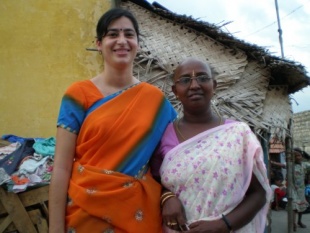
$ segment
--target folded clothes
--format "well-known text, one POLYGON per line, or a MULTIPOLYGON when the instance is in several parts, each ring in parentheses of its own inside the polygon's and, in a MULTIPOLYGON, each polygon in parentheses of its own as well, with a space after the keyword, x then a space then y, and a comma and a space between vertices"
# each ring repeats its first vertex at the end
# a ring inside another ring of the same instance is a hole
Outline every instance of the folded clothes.
POLYGON ((35 151, 34 151, 33 147, 34 141, 33 139, 28 139, 23 142, 20 147, 18 147, 15 151, 10 154, 9 154, 4 158, 0 160, 0 167, 4 168, 4 169, 8 175, 10 175, 15 171, 17 170, 18 166, 20 163, 26 156, 33 155, 35 151))
POLYGON ((37 138, 27 138, 14 135, 10 134, 5 134, 4 136, 3 134, 1 138, 4 140, 8 141, 12 143, 17 142, 23 143, 26 140, 32 140, 30 139, 37 141, 44 139, 39 137, 37 138))
POLYGON ((55 152, 55 149, 56 141, 55 137, 51 137, 43 140, 36 141, 33 146, 34 149, 37 154, 40 154, 44 156, 48 156, 52 155, 53 156, 55 152))

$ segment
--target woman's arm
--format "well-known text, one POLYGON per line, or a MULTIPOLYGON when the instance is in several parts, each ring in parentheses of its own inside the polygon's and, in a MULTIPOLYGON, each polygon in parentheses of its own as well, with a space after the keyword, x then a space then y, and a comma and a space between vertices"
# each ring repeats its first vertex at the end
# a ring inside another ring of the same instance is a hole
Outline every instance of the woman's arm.
POLYGON ((240 204, 233 210, 228 214, 220 219, 213 221, 205 221, 201 220, 190 224, 190 228, 189 233, 204 232, 211 232, 226 233, 237 230, 241 228, 250 222, 255 216, 260 209, 265 205, 266 201, 266 193, 265 191, 255 176, 256 175, 252 175, 251 182, 249 187, 244 198, 240 204))
POLYGON ((233 211, 226 215, 226 217, 229 221, 233 230, 236 230, 244 226, 250 222, 255 216, 260 209, 266 204, 266 192, 259 182, 254 174, 252 174, 250 185, 243 200, 233 211))
POLYGON ((271 165, 273 165, 277 167, 286 169, 286 164, 281 163, 273 161, 274 160, 270 160, 271 165))
POLYGON ((73 160, 75 152, 76 140, 76 135, 62 128, 57 128, 56 142, 56 146, 53 171, 49 191, 49 233, 65 233, 65 212, 67 201, 67 194, 69 182, 71 175, 73 160))

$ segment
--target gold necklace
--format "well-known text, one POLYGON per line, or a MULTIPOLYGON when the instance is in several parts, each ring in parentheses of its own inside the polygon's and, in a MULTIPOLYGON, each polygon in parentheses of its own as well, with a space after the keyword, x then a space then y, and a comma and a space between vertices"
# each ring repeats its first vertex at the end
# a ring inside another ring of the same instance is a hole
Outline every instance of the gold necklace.
POLYGON ((184 142, 185 140, 185 139, 183 135, 181 133, 179 128, 179 124, 180 118, 178 118, 175 125, 176 125, 176 128, 177 132, 182 139, 184 142))
MULTIPOLYGON (((179 122, 181 118, 178 118, 175 125, 177 127, 175 127, 177 132, 184 142, 186 140, 184 136, 182 134, 179 128, 179 122)), ((220 119, 219 125, 222 125, 223 123, 223 119, 222 117, 216 109, 216 112, 218 116, 220 119)))

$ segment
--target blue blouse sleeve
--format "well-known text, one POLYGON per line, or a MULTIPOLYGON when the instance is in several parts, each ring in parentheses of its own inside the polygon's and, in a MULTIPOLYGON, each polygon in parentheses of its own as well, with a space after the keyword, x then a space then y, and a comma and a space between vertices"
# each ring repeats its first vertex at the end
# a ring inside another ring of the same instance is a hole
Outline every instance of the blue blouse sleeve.
POLYGON ((73 94, 70 94, 69 88, 68 90, 62 99, 58 118, 57 123, 57 127, 60 127, 65 129, 75 134, 78 134, 85 117, 85 110, 83 106, 84 105, 75 99, 73 94))

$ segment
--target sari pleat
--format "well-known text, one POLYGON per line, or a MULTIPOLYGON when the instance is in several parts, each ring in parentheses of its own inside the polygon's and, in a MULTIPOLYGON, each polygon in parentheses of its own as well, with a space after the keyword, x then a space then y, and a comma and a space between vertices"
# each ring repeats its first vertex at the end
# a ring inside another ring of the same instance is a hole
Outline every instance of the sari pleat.
MULTIPOLYGON (((93 218, 98 220, 95 225, 90 229, 94 232, 100 232, 104 230, 111 230, 111 232, 145 232, 146 228, 151 232, 161 232, 160 222, 161 222, 159 205, 161 187, 152 177, 149 172, 139 179, 116 172, 105 170, 101 171, 97 171, 92 168, 82 166, 77 163, 74 164, 72 180, 70 184, 69 196, 74 200, 72 204, 69 201, 67 219, 70 223, 70 216, 75 220, 77 212, 78 213, 88 217, 84 219, 84 223, 93 218), (89 177, 92 177, 90 181, 89 177)), ((87 226, 80 222, 81 227, 74 226, 82 232, 87 231, 87 226)))

